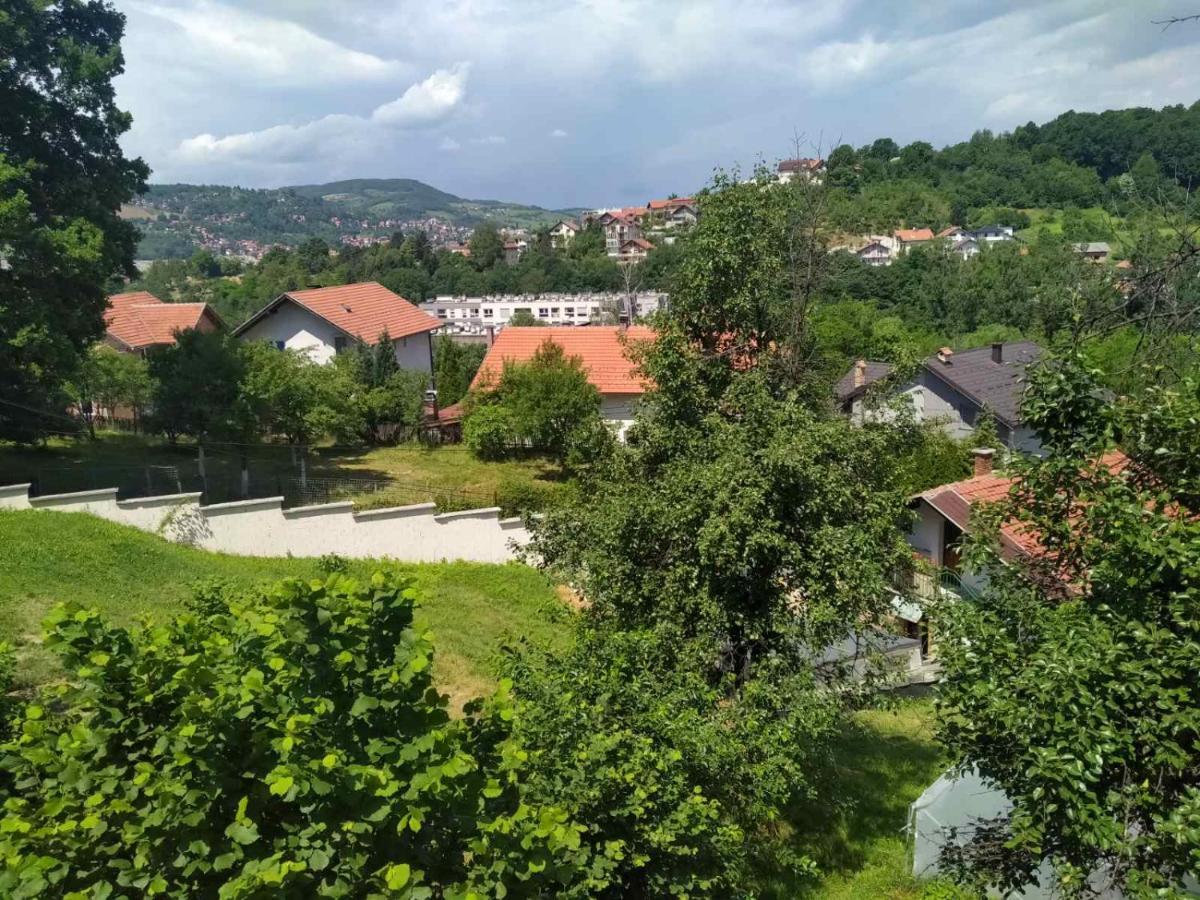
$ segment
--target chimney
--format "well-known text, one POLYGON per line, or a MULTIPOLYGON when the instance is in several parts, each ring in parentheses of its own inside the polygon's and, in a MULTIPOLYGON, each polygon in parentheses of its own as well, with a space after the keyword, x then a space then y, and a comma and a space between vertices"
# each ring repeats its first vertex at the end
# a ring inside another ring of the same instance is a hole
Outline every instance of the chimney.
POLYGON ((999 364, 1003 362, 1003 342, 993 342, 991 345, 991 358, 994 363, 999 364))
POLYGON ((853 387, 857 388, 865 385, 867 372, 867 364, 865 359, 859 359, 854 363, 853 376, 853 387))
POLYGON ((485 327, 486 339, 486 344, 489 348, 494 344, 495 338, 495 325, 489 325, 485 327))
POLYGON ((972 450, 974 462, 974 476, 978 477, 992 474, 993 470, 993 459, 995 454, 995 450, 990 448, 976 448, 972 450))
POLYGON ((940 362, 944 364, 949 364, 954 351, 949 347, 942 347, 937 352, 937 357, 940 362))

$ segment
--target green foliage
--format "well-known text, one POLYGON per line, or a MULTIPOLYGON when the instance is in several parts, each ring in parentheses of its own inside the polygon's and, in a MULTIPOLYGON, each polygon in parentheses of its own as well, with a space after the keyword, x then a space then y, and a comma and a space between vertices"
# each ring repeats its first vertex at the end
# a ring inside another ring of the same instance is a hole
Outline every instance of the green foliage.
POLYGON ((545 323, 535 317, 531 311, 526 309, 516 309, 510 318, 508 324, 519 327, 543 327, 545 323))
MULTIPOLYGON (((6 741, 11 735, 10 721, 15 711, 17 705, 11 694, 13 685, 16 667, 14 651, 12 645, 4 641, 0 641, 0 742, 6 741)), ((0 788, 4 782, 0 780, 0 788)))
POLYGON ((148 356, 149 372, 153 380, 151 421, 172 440, 182 434, 198 440, 250 437, 254 430, 253 418, 240 389, 246 369, 241 343, 225 333, 188 330, 177 334, 175 344, 153 348, 148 356))
POLYGON ((471 253, 470 260, 478 269, 489 269, 504 260, 504 240, 496 226, 491 223, 484 223, 474 230, 468 244, 471 253))
MULTIPOLYGON (((149 401, 153 390, 153 385, 146 360, 138 355, 121 352, 105 344, 92 345, 68 387, 82 411, 92 408, 91 417, 96 413, 95 406, 110 413, 122 406, 131 409, 137 414, 149 401)), ((88 418, 92 425, 94 434, 94 418, 88 418)))
POLYGON ((815 771, 824 765, 839 716, 831 695, 817 687, 811 670, 758 679, 735 699, 709 681, 679 644, 650 634, 583 629, 568 653, 516 656, 508 667, 521 705, 515 732, 530 755, 528 794, 539 803, 562 797, 572 819, 584 827, 583 840, 600 860, 589 897, 748 896, 761 868, 785 869, 798 879, 813 874, 813 861, 789 847, 779 825, 785 802, 813 796, 815 771))
POLYGON ((378 574, 366 585, 336 575, 323 582, 285 581, 265 594, 211 586, 197 594, 194 611, 165 627, 118 629, 86 610, 62 606, 49 618, 46 639, 72 673, 72 681, 47 688, 20 713, 18 734, 0 752, 0 769, 9 786, 0 825, 0 891, 9 897, 139 894, 181 897, 320 896, 540 896, 572 880, 587 854, 580 850, 580 830, 556 807, 525 802, 520 783, 524 754, 508 735, 513 712, 505 684, 488 704, 473 705, 465 719, 452 721, 431 682, 432 644, 413 628, 414 588, 402 578, 378 574))
POLYGON ((125 19, 107 3, 72 0, 50 4, 33 0, 14 0, 0 12, 0 29, 4 34, 5 75, 0 84, 0 244, 5 262, 0 269, 0 396, 21 406, 0 405, 0 437, 29 441, 63 425, 54 415, 64 410, 68 397, 63 389, 89 345, 102 334, 107 282, 113 277, 133 273, 134 227, 118 218, 119 207, 141 189, 149 169, 139 160, 125 159, 117 139, 130 128, 130 116, 117 108, 112 81, 124 69, 120 45, 125 19))
POLYGON ((482 344, 466 344, 454 341, 448 335, 441 335, 436 340, 434 346, 434 379, 438 393, 439 405, 443 408, 457 403, 465 397, 472 381, 487 351, 487 347, 482 344))
POLYGON ((561 346, 547 339, 527 363, 506 362, 496 384, 483 386, 470 403, 464 422, 464 440, 470 448, 485 458, 499 458, 509 452, 524 448, 543 453, 562 462, 569 453, 576 435, 586 436, 589 442, 594 441, 595 428, 600 424, 600 394, 590 382, 579 358, 566 356, 561 346))
POLYGON ((240 395, 264 431, 284 436, 291 444, 308 444, 315 438, 339 429, 343 424, 346 395, 337 392, 338 382, 335 372, 310 360, 302 353, 291 350, 280 350, 268 344, 255 342, 242 344, 241 353, 245 366, 240 385, 240 395))
POLYGON ((975 767, 1014 801, 1011 814, 983 824, 950 862, 962 880, 1008 888, 1029 883, 1041 861, 1048 858, 1068 896, 1086 895, 1084 880, 1097 869, 1129 896, 1146 896, 1175 887, 1185 875, 1200 876, 1200 777, 1200 688, 1195 669, 1200 650, 1200 525, 1194 517, 1196 460, 1200 455, 1195 384, 1154 391, 1144 397, 1113 405, 1099 388, 1098 375, 1073 356, 1036 372, 1024 412, 1050 455, 1024 464, 1019 490, 992 510, 970 556, 972 567, 989 575, 989 585, 977 603, 955 605, 946 611, 941 649, 942 739, 958 764, 975 767), (1002 558, 992 537, 998 522, 1041 535, 1043 551, 1009 562, 1002 558), (1101 460, 1117 434, 1133 464, 1114 468, 1101 460))

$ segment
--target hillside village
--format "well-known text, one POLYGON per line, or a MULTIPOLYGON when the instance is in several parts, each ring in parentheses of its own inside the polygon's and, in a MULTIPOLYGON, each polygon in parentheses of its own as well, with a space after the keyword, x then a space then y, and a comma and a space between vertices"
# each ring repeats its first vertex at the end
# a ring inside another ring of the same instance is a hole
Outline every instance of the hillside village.
MULTIPOLYGON (((749 133, 776 80, 826 115, 897 84, 891 65, 839 42, 803 56, 793 9, 762 10, 748 38, 736 20, 639 7, 637 39, 712 33, 743 53, 753 84, 730 105, 728 52, 679 63, 633 54, 623 18, 586 6, 565 14, 514 6, 520 30, 469 7, 410 12, 411 61, 379 48, 396 42, 386 3, 369 14, 371 35, 329 28, 325 11, 18 0, 0 16, 14 78, 0 78, 0 897, 1095 899, 1200 897, 1200 104, 1068 113, 945 144, 856 138, 723 166, 710 136, 749 133), (227 121, 223 105, 190 110, 195 130, 171 144, 156 134, 172 127, 129 80, 150 78, 182 105, 200 57, 260 48, 273 35, 269 60, 243 56, 227 121), (629 46, 609 96, 580 93, 542 28, 629 46), (547 206, 465 199, 412 178, 356 178, 404 156, 406 169, 479 196, 519 196, 534 172, 547 206), (664 139, 659 92, 693 122, 682 145, 664 139), (799 74, 753 66, 760 49, 795 51, 799 74), (642 111, 658 111, 652 144, 637 143, 642 111), (355 104, 310 116, 342 86, 355 104), (160 118, 132 132, 126 103, 160 118), (853 56, 855 77, 838 81, 836 57, 853 56)), ((998 70, 1021 67, 1009 31, 1033 13, 978 14, 972 40, 998 35, 998 70)), ((1087 54, 1070 57, 1103 84, 1158 90, 1163 65, 1100 70, 1087 54)), ((885 32, 892 49, 924 28, 934 51, 949 33, 919 8, 885 32)), ((1189 17, 1160 24, 1178 68, 1189 17)), ((902 110, 915 132, 943 136, 928 111, 902 110)), ((1088 40, 1132 54, 1117 26, 1088 40)), ((939 86, 948 118, 962 101, 956 84, 939 86)), ((1005 104, 969 97, 981 123, 1005 104)))

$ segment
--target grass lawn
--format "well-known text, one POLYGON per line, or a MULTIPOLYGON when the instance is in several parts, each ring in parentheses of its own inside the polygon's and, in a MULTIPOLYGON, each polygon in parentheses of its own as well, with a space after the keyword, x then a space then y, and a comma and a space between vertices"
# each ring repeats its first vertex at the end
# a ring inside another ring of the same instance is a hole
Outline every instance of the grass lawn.
MULTIPOLYGON (((97 608, 112 621, 127 624, 143 614, 161 621, 180 609, 194 581, 215 576, 251 584, 268 583, 288 576, 316 577, 320 574, 313 559, 259 558, 217 554, 173 544, 157 536, 82 514, 44 511, 0 511, 0 639, 20 644, 18 679, 26 685, 47 679, 55 672, 55 660, 38 646, 41 620, 54 604, 69 600, 97 608)), ((435 676, 456 705, 490 687, 493 660, 504 640, 524 637, 548 647, 565 638, 564 618, 570 614, 557 598, 552 584, 536 570, 518 564, 492 565, 466 563, 405 565, 353 560, 350 572, 364 577, 383 564, 413 573, 424 597, 416 621, 435 632, 435 676)))
POLYGON ((825 875, 812 890, 780 892, 779 897, 800 896, 830 900, 857 900, 861 898, 888 898, 892 900, 915 900, 922 896, 923 885, 910 875, 905 829, 909 804, 944 770, 933 737, 933 706, 929 699, 906 699, 894 710, 868 710, 857 714, 837 745, 838 770, 835 774, 835 791, 849 801, 841 809, 807 809, 795 819, 800 846, 815 857, 825 875))
MULTIPOLYGON (((307 457, 307 483, 301 487, 298 468, 288 446, 264 445, 247 448, 251 496, 285 495, 290 506, 350 498, 363 508, 436 501, 443 510, 498 505, 513 513, 564 489, 557 466, 541 458, 494 463, 477 460, 461 445, 429 446, 406 444, 393 447, 315 447, 307 457)), ((60 493, 115 486, 126 496, 208 489, 208 503, 240 498, 240 448, 216 443, 205 448, 207 483, 200 480, 196 446, 183 442, 173 448, 157 437, 103 431, 96 440, 52 438, 44 448, 0 444, 0 484, 27 481, 38 483, 41 493, 60 493)))

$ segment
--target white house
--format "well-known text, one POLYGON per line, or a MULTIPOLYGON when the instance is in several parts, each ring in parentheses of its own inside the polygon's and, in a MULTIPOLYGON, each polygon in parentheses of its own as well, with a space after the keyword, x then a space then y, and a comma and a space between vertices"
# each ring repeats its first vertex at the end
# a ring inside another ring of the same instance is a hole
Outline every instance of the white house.
POLYGON ((552 246, 561 249, 565 249, 571 242, 579 231, 580 227, 575 222, 568 220, 562 220, 557 223, 549 230, 552 246))
POLYGON ((552 293, 516 295, 458 296, 439 296, 433 300, 422 302, 418 308, 439 319, 444 333, 484 335, 488 329, 498 329, 506 325, 515 313, 521 311, 548 325, 579 326, 595 325, 610 322, 632 302, 635 318, 647 317, 667 305, 667 294, 655 291, 640 291, 631 296, 617 292, 552 293))
POLYGON ((993 224, 983 226, 970 230, 969 236, 980 242, 990 243, 1011 241, 1016 240, 1013 226, 993 224))
POLYGON ((376 282, 368 282, 341 286, 286 292, 252 316, 234 331, 235 336, 244 341, 266 341, 281 349, 293 349, 305 352, 316 362, 327 363, 338 353, 357 343, 374 346, 386 335, 393 343, 396 361, 401 368, 433 373, 432 333, 444 324, 376 282))
POLYGON ((868 265, 876 267, 890 265, 892 258, 892 251, 880 241, 874 240, 857 251, 858 258, 868 265))
POLYGON ((618 436, 622 436, 634 420, 636 404, 647 388, 629 351, 638 343, 655 340, 655 331, 644 326, 536 327, 508 326, 500 332, 489 349, 472 383, 472 389, 485 388, 501 375, 505 363, 523 363, 531 360, 539 348, 548 341, 560 346, 567 357, 578 357, 588 377, 601 395, 601 417, 616 429, 618 436))

